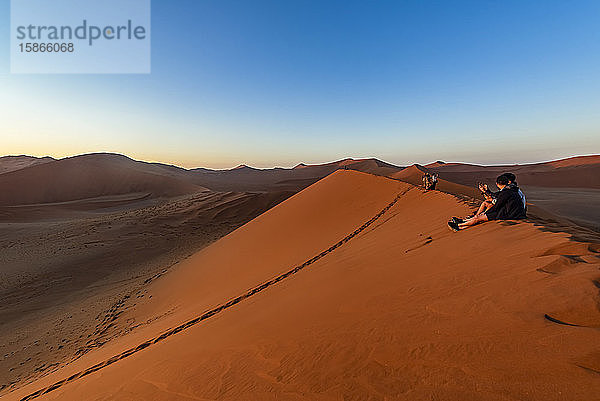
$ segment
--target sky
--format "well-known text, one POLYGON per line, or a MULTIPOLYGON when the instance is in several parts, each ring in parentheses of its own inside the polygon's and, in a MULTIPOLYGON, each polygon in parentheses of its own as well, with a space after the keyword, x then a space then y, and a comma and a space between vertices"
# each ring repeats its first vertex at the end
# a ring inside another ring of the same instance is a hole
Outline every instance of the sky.
POLYGON ((165 162, 190 167, 229 168, 243 163, 257 167, 292 166, 300 162, 316 163, 351 157, 374 157, 400 165, 440 160, 492 164, 533 162, 600 152, 600 4, 597 0, 525 2, 521 1, 452 1, 198 0, 152 0, 151 74, 10 74, 10 1, 0 0, 0 155, 19 154, 60 157, 91 152, 118 152, 140 160, 165 162))

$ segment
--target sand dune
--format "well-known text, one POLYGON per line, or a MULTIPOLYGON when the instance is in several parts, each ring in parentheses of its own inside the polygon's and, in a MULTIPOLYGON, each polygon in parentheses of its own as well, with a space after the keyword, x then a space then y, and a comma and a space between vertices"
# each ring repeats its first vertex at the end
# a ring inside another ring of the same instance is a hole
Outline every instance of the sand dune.
POLYGON ((490 223, 454 234, 441 224, 448 216, 468 213, 468 207, 449 194, 423 191, 406 183, 352 171, 338 171, 289 199, 173 268, 139 295, 138 302, 119 316, 142 326, 45 377, 4 397, 8 399, 73 400, 89 399, 168 400, 288 400, 388 399, 411 400, 451 399, 472 400, 596 400, 600 385, 597 379, 600 370, 598 292, 597 285, 600 249, 595 245, 568 241, 568 235, 544 232, 527 223, 490 223))
POLYGON ((425 173, 431 173, 431 170, 422 166, 418 164, 414 164, 398 172, 392 173, 389 177, 410 183, 414 185, 419 186, 423 184, 422 178, 425 173))
POLYGON ((134 193, 146 193, 153 197, 170 197, 202 191, 204 188, 176 178, 166 173, 160 173, 163 169, 147 163, 137 162, 124 156, 111 154, 90 154, 38 164, 0 175, 0 205, 16 205, 60 202, 104 196, 134 193))
POLYGON ((21 155, 19 156, 4 156, 0 157, 0 174, 2 174, 17 170, 34 165, 47 163, 55 160, 54 158, 48 157, 39 158, 25 155, 21 155))
POLYGON ((165 164, 136 161, 122 155, 107 153, 97 153, 77 156, 58 160, 50 159, 38 159, 26 156, 10 156, 0 159, 0 206, 65 202, 90 198, 142 193, 152 198, 177 196, 197 192, 207 188, 215 191, 256 192, 299 191, 338 169, 351 169, 379 175, 388 175, 402 168, 374 159, 346 159, 329 163, 314 165, 305 165, 301 168, 286 169, 282 168, 258 169, 242 165, 230 170, 213 170, 202 168, 189 170, 165 164))
POLYGON ((278 168, 268 169, 257 169, 242 165, 230 170, 219 170, 197 169, 191 170, 190 180, 197 184, 217 191, 264 191, 283 190, 298 191, 312 184, 331 173, 339 169, 348 169, 366 172, 378 175, 387 175, 400 170, 402 168, 374 159, 345 159, 329 163, 312 165, 300 164, 291 169, 278 168))
MULTIPOLYGON (((437 190, 459 196, 469 200, 481 198, 481 192, 475 187, 471 187, 454 182, 444 178, 438 178, 437 190)), ((422 178, 425 173, 434 173, 434 170, 421 165, 415 164, 388 176, 391 178, 396 179, 417 186, 422 187, 423 183, 422 178)))
POLYGON ((44 160, 24 156, 3 158, 4 166, 13 170, 0 176, 0 262, 2 266, 0 273, 0 338, 0 351, 5 357, 0 360, 0 389, 53 370, 59 364, 130 330, 126 320, 112 321, 114 315, 136 301, 130 294, 147 285, 146 280, 159 274, 178 261, 250 220, 343 164, 371 170, 392 168, 380 161, 349 159, 320 166, 308 166, 306 172, 299 173, 284 169, 260 170, 243 167, 220 178, 223 188, 242 188, 236 182, 260 189, 258 193, 207 190, 196 182, 202 173, 164 164, 140 162, 121 155, 100 153, 84 155, 58 160, 44 160), (242 169, 259 172, 257 176, 236 177, 242 169))

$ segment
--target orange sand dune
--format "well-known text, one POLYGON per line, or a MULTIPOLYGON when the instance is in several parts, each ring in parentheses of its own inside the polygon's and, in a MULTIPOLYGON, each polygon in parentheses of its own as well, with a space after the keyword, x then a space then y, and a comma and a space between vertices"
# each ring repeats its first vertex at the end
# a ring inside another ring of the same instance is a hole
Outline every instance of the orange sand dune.
MULTIPOLYGON (((437 190, 448 193, 473 199, 482 198, 480 191, 475 187, 471 187, 453 182, 442 178, 438 178, 437 190)), ((424 174, 428 172, 433 173, 432 169, 416 164, 390 175, 390 177, 399 180, 418 186, 422 187, 423 183, 422 179, 424 174)))
POLYGON ((173 196, 194 193, 205 189, 201 187, 172 176, 167 170, 148 163, 137 162, 124 156, 111 154, 90 154, 38 164, 0 175, 0 205, 17 205, 62 202, 104 196, 134 193, 146 193, 154 197, 173 196))
POLYGON ((418 164, 414 164, 398 172, 391 174, 390 177, 396 179, 413 184, 418 186, 423 184, 422 178, 425 173, 432 173, 429 169, 422 166, 418 164))
POLYGON ((600 249, 596 246, 568 241, 566 235, 539 231, 531 223, 489 223, 455 234, 444 227, 447 216, 466 214, 469 209, 449 194, 422 191, 408 184, 352 171, 337 171, 186 260, 152 284, 138 306, 122 316, 144 324, 129 335, 91 352, 69 365, 4 397, 8 399, 73 400, 378 400, 597 400, 600 389, 600 319, 597 284, 600 249))

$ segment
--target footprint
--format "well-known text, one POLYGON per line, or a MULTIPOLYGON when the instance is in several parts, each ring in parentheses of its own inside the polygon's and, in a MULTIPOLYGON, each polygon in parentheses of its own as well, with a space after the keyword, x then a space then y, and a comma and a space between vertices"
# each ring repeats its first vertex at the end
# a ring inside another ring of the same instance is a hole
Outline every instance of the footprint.
POLYGON ((405 253, 408 253, 415 250, 420 248, 433 242, 433 238, 430 236, 428 236, 423 243, 417 246, 406 250, 405 253))

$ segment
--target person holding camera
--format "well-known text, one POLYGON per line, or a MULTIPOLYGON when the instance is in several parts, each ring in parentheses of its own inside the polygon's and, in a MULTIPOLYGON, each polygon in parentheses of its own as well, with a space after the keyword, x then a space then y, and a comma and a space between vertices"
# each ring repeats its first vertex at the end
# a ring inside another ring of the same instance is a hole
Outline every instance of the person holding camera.
POLYGON ((517 220, 526 218, 526 205, 524 196, 514 180, 510 180, 507 174, 502 174, 496 178, 496 185, 500 191, 493 192, 484 184, 479 184, 479 188, 483 193, 486 199, 479 208, 476 214, 466 219, 461 219, 454 216, 448 223, 449 228, 456 231, 481 223, 492 220, 517 220))

